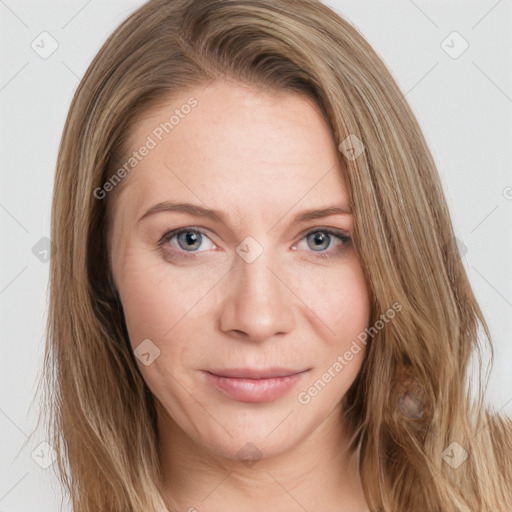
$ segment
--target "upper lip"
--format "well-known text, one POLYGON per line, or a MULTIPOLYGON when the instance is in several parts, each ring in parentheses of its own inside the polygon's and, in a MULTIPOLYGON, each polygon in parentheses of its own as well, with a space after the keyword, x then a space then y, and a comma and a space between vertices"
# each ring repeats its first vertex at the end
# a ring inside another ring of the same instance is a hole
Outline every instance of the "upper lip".
POLYGON ((240 378, 263 379, 284 377, 297 374, 308 370, 300 370, 278 367, 271 368, 265 368, 261 369, 253 368, 239 368, 219 369, 207 370, 208 373, 222 377, 240 378))

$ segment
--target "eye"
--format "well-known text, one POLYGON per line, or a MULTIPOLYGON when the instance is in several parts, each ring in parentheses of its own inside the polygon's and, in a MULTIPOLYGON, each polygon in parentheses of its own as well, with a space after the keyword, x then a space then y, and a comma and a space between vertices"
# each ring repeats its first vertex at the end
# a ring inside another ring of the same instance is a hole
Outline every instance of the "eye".
MULTIPOLYGON (((319 257, 324 258, 333 257, 339 255, 348 249, 351 242, 350 237, 342 231, 329 228, 316 228, 309 231, 301 237, 300 242, 306 241, 307 247, 305 250, 309 249, 319 257)), ((180 257, 194 257, 203 251, 199 250, 205 241, 209 241, 210 246, 203 247, 205 251, 216 247, 204 232, 191 226, 170 231, 164 234, 157 245, 163 247, 168 243, 171 247, 171 252, 180 257)), ((298 243, 291 248, 296 251, 298 243)))
MULTIPOLYGON (((340 254, 346 250, 350 244, 351 240, 347 234, 341 231, 328 228, 316 228, 307 232, 301 241, 305 239, 308 248, 317 253, 319 257, 326 258, 336 256, 340 254), (330 247, 332 249, 325 250, 330 247)), ((294 251, 298 246, 294 246, 294 251)))
POLYGON ((181 228, 181 229, 170 231, 165 234, 157 244, 161 246, 169 242, 172 248, 178 249, 178 252, 192 253, 203 252, 198 250, 206 239, 211 243, 210 247, 208 247, 204 250, 215 248, 215 246, 209 239, 204 232, 193 228, 181 228))

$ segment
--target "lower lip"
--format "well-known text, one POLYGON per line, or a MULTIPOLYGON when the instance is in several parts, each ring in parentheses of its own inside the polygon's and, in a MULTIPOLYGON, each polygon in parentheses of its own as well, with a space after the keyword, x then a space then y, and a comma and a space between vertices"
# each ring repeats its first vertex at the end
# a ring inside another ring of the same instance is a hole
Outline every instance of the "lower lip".
POLYGON ((208 381, 223 393, 235 400, 246 402, 271 402, 276 400, 288 393, 296 384, 300 379, 303 372, 283 377, 254 379, 248 378, 242 378, 224 377, 205 372, 208 381))

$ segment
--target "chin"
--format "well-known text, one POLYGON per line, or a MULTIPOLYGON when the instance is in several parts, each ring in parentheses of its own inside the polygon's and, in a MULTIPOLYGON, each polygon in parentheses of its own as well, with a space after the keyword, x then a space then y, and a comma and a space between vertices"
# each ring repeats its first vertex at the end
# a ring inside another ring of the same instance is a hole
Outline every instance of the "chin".
POLYGON ((246 431, 232 431, 230 436, 224 432, 224 435, 218 436, 212 436, 206 439, 204 437, 201 441, 207 449, 211 452, 231 460, 238 460, 249 468, 255 465, 258 461, 273 458, 285 453, 294 447, 305 435, 301 436, 299 432, 295 432, 295 437, 292 437, 288 429, 279 434, 272 435, 268 435, 269 430, 263 430, 253 429, 250 433, 246 431))

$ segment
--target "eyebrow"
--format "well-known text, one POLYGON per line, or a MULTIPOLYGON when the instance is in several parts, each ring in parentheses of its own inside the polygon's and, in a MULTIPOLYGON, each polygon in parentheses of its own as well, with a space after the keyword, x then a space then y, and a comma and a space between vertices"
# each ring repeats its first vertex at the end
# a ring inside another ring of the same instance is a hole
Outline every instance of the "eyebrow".
MULTIPOLYGON (((187 213, 194 216, 202 218, 206 218, 216 222, 227 224, 226 216, 218 210, 209 209, 189 203, 182 203, 162 202, 153 206, 141 216, 137 222, 152 215, 163 212, 178 212, 187 213)), ((322 208, 306 210, 297 215, 292 222, 295 224, 298 223, 321 218, 333 215, 352 215, 351 210, 343 206, 335 205, 322 208)))

